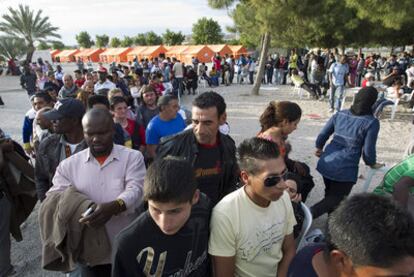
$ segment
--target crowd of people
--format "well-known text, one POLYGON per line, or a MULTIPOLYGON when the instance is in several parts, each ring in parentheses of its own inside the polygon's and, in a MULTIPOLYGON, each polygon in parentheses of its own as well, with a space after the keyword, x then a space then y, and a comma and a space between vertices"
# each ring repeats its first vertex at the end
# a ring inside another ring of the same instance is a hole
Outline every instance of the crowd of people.
MULTIPOLYGON (((186 71, 179 61, 172 59, 168 79, 172 86, 165 85, 163 71, 142 69, 142 73, 135 67, 113 65, 107 70, 102 64, 94 71, 78 67, 74 76, 64 72, 60 66, 53 72, 46 63, 34 69, 26 67, 22 82, 27 89, 32 106, 24 118, 23 147, 0 131, 0 277, 19 273, 10 260, 10 232, 17 241, 23 239, 19 227, 30 214, 37 201, 41 202, 38 216, 42 243, 41 269, 67 273, 71 276, 224 276, 324 276, 414 276, 414 222, 408 203, 414 192, 414 155, 410 155, 389 170, 373 192, 348 197, 357 180, 360 158, 373 169, 381 167, 376 158, 376 142, 379 130, 379 120, 373 115, 379 92, 376 88, 368 85, 357 93, 350 109, 337 112, 331 117, 315 140, 315 155, 319 158, 316 170, 322 175, 325 187, 325 197, 309 209, 313 219, 328 213, 327 227, 318 243, 310 241, 300 250, 297 246, 303 235, 306 201, 315 184, 309 165, 290 156, 293 146, 287 140, 301 122, 302 110, 298 104, 288 101, 270 102, 258 119, 261 128, 256 137, 244 139, 237 147, 229 132, 225 100, 219 93, 208 91, 195 96, 190 112, 180 107, 180 98, 183 94, 186 71), (34 168, 29 161, 35 159, 34 168)), ((289 59, 291 65, 298 64, 299 57, 289 59)), ((301 69, 290 66, 292 76, 301 69)))

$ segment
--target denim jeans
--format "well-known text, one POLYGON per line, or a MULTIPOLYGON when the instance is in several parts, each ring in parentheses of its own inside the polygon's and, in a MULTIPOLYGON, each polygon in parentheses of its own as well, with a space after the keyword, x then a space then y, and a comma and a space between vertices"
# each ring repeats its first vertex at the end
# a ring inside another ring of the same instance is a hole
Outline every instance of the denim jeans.
POLYGON ((335 109, 338 111, 340 111, 342 102, 343 100, 344 89, 344 85, 338 86, 331 84, 330 94, 329 99, 329 104, 331 109, 335 109))
POLYGON ((10 256, 11 247, 10 236, 10 223, 11 203, 0 190, 1 197, 0 202, 0 276, 4 276, 12 268, 10 256))

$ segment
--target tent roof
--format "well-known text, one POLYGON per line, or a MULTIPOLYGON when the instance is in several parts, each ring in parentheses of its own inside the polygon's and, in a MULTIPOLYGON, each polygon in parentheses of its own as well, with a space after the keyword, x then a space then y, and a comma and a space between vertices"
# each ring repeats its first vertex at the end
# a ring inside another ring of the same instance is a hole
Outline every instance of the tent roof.
POLYGON ((61 50, 57 49, 53 49, 55 50, 51 50, 50 53, 52 55, 59 53, 61 50))
POLYGON ((154 52, 160 48, 162 48, 166 50, 164 46, 160 45, 155 45, 157 46, 151 46, 145 47, 147 48, 143 50, 140 54, 144 55, 148 55, 154 52))
POLYGON ((67 49, 65 50, 64 50, 57 54, 56 56, 63 57, 68 57, 75 54, 79 52, 79 49, 67 49))
POLYGON ((112 55, 114 56, 122 54, 131 50, 133 48, 126 47, 128 48, 109 48, 107 49, 102 53, 99 55, 112 55))
POLYGON ((190 46, 184 45, 174 45, 176 46, 171 46, 167 53, 167 55, 170 55, 179 54, 183 52, 185 51, 183 50, 185 50, 190 46))
POLYGON ((234 52, 236 52, 242 50, 246 52, 247 54, 247 52, 246 48, 242 45, 229 45, 230 49, 234 52))
POLYGON ((134 47, 128 54, 129 55, 137 55, 142 53, 147 47, 148 46, 136 46, 138 47, 134 47))
MULTIPOLYGON (((218 44, 216 45, 208 45, 209 48, 214 52, 220 52, 225 48, 229 46, 225 44, 218 44)), ((230 47, 229 50, 231 50, 230 47)))
POLYGON ((184 54, 195 54, 199 52, 204 48, 207 46, 203 45, 190 45, 192 46, 187 46, 189 47, 182 52, 184 54))
POLYGON ((89 56, 95 53, 103 50, 104 49, 96 48, 94 49, 85 49, 79 50, 81 51, 76 54, 74 55, 76 56, 89 56))

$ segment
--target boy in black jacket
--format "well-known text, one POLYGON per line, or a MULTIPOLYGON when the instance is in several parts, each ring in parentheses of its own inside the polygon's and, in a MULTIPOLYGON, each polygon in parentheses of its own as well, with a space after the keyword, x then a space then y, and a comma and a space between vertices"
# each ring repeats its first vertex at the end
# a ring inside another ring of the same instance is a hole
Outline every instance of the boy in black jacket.
POLYGON ((194 176, 194 172, 189 162, 170 156, 156 161, 149 167, 144 183, 144 199, 148 204, 148 210, 141 214, 133 223, 118 234, 113 250, 112 277, 147 276, 210 276, 209 263, 207 251, 209 234, 209 225, 211 205, 207 197, 198 191, 194 176))

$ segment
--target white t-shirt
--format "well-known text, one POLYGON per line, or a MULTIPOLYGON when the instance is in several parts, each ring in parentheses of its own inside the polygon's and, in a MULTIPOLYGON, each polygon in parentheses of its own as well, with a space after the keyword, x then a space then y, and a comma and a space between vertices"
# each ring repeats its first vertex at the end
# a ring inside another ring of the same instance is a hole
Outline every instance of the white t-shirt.
POLYGON ((172 69, 174 73, 174 76, 177 78, 183 78, 183 67, 181 63, 180 62, 176 62, 173 66, 173 69, 172 69))
POLYGON ((229 257, 235 256, 235 276, 268 277, 275 277, 277 273, 278 265, 283 256, 282 247, 285 236, 292 234, 294 225, 297 225, 289 196, 285 191, 279 200, 270 203, 268 207, 264 208, 257 205, 248 197, 243 187, 223 198, 214 208, 210 225, 209 254, 214 256, 229 257))
POLYGON ((107 79, 104 83, 100 83, 99 80, 94 86, 94 92, 97 93, 102 89, 106 89, 110 90, 116 88, 116 85, 110 81, 108 80, 107 79))

